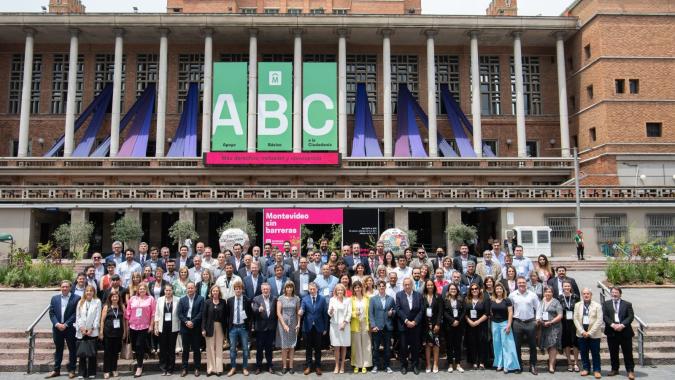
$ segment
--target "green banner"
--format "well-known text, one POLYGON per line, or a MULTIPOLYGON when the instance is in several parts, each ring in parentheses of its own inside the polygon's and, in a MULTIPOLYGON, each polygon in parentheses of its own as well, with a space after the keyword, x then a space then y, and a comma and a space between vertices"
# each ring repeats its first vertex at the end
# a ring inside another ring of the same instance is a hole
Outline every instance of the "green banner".
POLYGON ((220 151, 247 151, 247 93, 248 63, 243 62, 229 63, 218 62, 214 64, 213 81, 213 105, 212 128, 211 150, 215 152, 220 151))
POLYGON ((336 151, 338 147, 337 136, 337 63, 303 63, 303 151, 336 151))
POLYGON ((292 63, 274 62, 261 62, 258 66, 257 135, 257 151, 292 151, 292 92, 293 86, 292 63))

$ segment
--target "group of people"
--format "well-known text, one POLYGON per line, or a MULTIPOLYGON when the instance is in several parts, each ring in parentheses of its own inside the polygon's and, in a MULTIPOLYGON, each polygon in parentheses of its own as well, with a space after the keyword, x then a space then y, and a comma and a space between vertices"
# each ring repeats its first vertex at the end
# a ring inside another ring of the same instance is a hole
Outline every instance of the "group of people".
POLYGON ((529 348, 529 372, 537 376, 537 350, 548 353, 548 372, 555 373, 557 353, 565 352, 569 371, 600 378, 600 342, 604 328, 611 356, 612 376, 619 372, 618 350, 622 350, 629 379, 635 378, 632 354, 632 304, 621 299, 621 288, 612 288, 612 299, 601 305, 592 300, 591 289, 581 289, 562 266, 553 270, 544 254, 533 261, 526 257, 521 246, 515 246, 513 256, 502 252, 498 241, 478 259, 464 244, 453 258, 437 247, 435 259, 428 257, 425 248, 408 249, 397 258, 380 242, 365 255, 358 243, 343 246, 340 252, 329 250, 327 239, 303 256, 298 248, 286 241, 280 250, 268 244, 252 248, 250 255, 238 244, 213 258, 211 248, 197 242, 194 253, 182 245, 176 258, 170 257, 168 248, 157 249, 141 242, 138 252, 114 242, 113 253, 105 258, 97 252, 92 255, 93 264, 77 275, 76 282, 62 281, 60 294, 52 298, 50 312, 56 348, 54 370, 48 377, 60 376, 64 345, 69 346, 69 377, 74 377, 78 357, 80 378, 96 378, 96 349, 104 349, 104 378, 118 376, 117 363, 123 345, 130 344, 135 356, 135 377, 142 376, 146 354, 157 354, 163 375, 174 374, 176 353, 182 351, 181 376, 187 376, 191 365, 195 376, 200 376, 202 351, 206 351, 206 375, 221 375, 224 371, 223 354, 229 345, 230 377, 237 373, 237 356, 240 351, 243 376, 249 376, 248 360, 251 347, 256 349, 254 374, 275 373, 272 363, 274 347, 281 350, 281 374, 294 373, 294 350, 301 345, 305 350, 304 374, 322 375, 322 351, 330 346, 335 351, 333 374, 345 373, 347 354, 354 373, 392 372, 392 359, 399 361, 401 373, 439 372, 441 347, 445 350, 447 372, 463 372, 462 359, 465 354, 467 367, 478 371, 490 367, 505 373, 525 371, 520 348, 529 348))

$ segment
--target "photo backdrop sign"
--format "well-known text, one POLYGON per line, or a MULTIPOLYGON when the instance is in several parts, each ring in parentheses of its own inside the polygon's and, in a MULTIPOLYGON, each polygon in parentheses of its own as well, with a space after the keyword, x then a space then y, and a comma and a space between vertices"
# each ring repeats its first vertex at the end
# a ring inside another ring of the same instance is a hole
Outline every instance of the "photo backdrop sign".
POLYGON ((376 243, 379 237, 379 209, 344 209, 343 237, 343 244, 359 243, 362 251, 361 255, 368 253, 368 245, 372 243, 376 243))
POLYGON ((284 241, 289 240, 291 244, 300 247, 301 229, 303 224, 343 224, 343 209, 294 209, 263 209, 263 239, 264 243, 269 243, 282 249, 284 241))
POLYGON ((303 63, 303 107, 302 111, 303 119, 303 151, 336 151, 338 147, 337 134, 337 63, 303 63))
POLYGON ((257 151, 292 151, 292 94, 293 88, 292 63, 276 62, 260 62, 258 66, 257 132, 257 151))
POLYGON ((214 64, 213 79, 213 104, 211 150, 215 152, 230 151, 247 151, 247 116, 248 110, 247 99, 248 89, 247 91, 248 64, 244 62, 218 62, 214 64))

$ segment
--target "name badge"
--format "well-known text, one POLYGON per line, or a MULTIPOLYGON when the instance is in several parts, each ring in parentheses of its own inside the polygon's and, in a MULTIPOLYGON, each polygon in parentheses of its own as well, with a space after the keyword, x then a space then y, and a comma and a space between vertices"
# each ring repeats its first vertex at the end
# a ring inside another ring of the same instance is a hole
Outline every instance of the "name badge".
POLYGON ((172 321, 172 313, 168 313, 168 312, 164 314, 164 320, 165 322, 169 322, 172 321))
POLYGON ((458 317, 458 311, 457 309, 453 309, 453 317, 456 318, 458 317))
POLYGON ((471 310, 470 311, 470 318, 473 319, 477 319, 477 311, 473 309, 471 310))
POLYGON ((432 316, 432 309, 433 308, 430 307, 426 308, 426 316, 429 318, 433 317, 432 316))
POLYGON ((143 312, 142 308, 137 308, 135 314, 136 317, 138 318, 142 317, 143 312))
POLYGON ((549 313, 547 312, 542 312, 542 320, 544 321, 548 321, 549 319, 549 313))
POLYGON ((113 328, 115 329, 119 329, 121 327, 121 323, 120 319, 113 319, 113 328))
POLYGON ((582 324, 586 325, 590 324, 590 319, 588 315, 584 315, 582 320, 582 324))
POLYGON ((566 311, 566 320, 573 320, 574 318, 573 313, 574 315, 573 311, 568 311, 570 310, 566 311))
POLYGON ((328 296, 329 296, 330 289, 328 288, 324 288, 323 291, 323 295, 327 297, 328 296))

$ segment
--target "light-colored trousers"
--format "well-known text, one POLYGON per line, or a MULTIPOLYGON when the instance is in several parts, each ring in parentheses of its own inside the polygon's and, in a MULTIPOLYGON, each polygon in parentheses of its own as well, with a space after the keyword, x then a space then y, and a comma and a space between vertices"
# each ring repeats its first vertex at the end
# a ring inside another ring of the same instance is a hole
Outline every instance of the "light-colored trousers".
POLYGON ((223 373, 223 347, 224 335, 222 326, 220 322, 214 322, 214 326, 213 337, 205 337, 206 346, 207 373, 223 373))
POLYGON ((505 322, 491 322, 494 356, 494 361, 493 366, 497 368, 503 368, 504 370, 511 371, 520 369, 512 328, 508 335, 505 331, 508 322, 504 321, 505 322))
POLYGON ((372 355, 371 340, 365 321, 362 321, 360 325, 360 332, 351 332, 351 366, 358 368, 372 367, 372 355))

